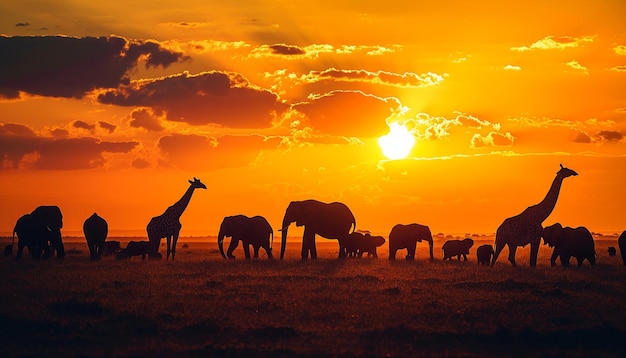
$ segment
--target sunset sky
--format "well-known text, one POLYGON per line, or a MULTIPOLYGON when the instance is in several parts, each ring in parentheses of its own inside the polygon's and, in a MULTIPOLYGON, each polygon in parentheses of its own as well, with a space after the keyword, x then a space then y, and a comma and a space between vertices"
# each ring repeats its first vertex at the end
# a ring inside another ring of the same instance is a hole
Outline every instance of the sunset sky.
POLYGON ((196 191, 182 219, 181 236, 216 234, 224 215, 264 215, 279 230, 284 211, 291 200, 342 201, 352 209, 359 229, 386 235, 395 224, 415 222, 429 226, 433 233, 494 233, 501 221, 542 200, 561 164, 580 174, 565 180, 555 210, 543 225, 585 226, 595 232, 622 232, 626 226, 626 1, 438 1, 432 2, 382 1, 122 1, 92 2, 76 1, 5 1, 0 4, 0 233, 9 235, 17 219, 40 205, 59 205, 64 215, 64 234, 80 233, 83 221, 95 211, 108 221, 111 232, 145 232, 146 223, 180 198, 195 176, 209 188, 196 191), (387 159, 378 141, 394 127, 407 129, 416 142, 405 159, 387 159))

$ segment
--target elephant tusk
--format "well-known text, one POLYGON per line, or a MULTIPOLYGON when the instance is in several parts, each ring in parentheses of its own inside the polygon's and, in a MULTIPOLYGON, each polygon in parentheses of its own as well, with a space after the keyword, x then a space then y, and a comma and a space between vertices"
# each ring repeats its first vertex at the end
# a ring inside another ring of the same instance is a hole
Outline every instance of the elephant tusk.
POLYGON ((286 226, 278 230, 277 231, 281 232, 288 229, 289 226, 286 226))

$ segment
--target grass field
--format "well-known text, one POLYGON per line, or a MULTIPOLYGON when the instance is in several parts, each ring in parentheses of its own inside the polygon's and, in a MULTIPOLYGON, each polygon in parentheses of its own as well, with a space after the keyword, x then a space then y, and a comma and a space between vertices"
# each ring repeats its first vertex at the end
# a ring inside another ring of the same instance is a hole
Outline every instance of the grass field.
POLYGON ((7 257, 0 258, 0 276, 3 287, 0 291, 0 356, 161 356, 165 357, 250 356, 258 357, 303 356, 518 356, 522 357, 577 356, 622 357, 626 355, 626 270, 619 257, 608 257, 607 246, 616 246, 616 237, 596 239, 597 266, 549 267, 550 248, 541 245, 537 268, 528 267, 529 247, 518 249, 518 269, 508 264, 506 248, 493 268, 477 266, 475 250, 483 241, 477 239, 468 262, 441 261, 441 240, 435 242, 435 261, 428 261, 427 245, 419 243, 415 262, 389 261, 387 246, 378 249, 380 258, 337 260, 337 242, 317 238, 319 260, 302 262, 299 258, 300 242, 289 242, 285 260, 244 261, 241 246, 235 252, 237 260, 223 260, 214 239, 179 240, 176 262, 141 260, 140 256, 124 262, 106 258, 96 262, 89 261, 86 243, 79 240, 65 240, 68 256, 63 260, 53 259, 43 262, 7 257))

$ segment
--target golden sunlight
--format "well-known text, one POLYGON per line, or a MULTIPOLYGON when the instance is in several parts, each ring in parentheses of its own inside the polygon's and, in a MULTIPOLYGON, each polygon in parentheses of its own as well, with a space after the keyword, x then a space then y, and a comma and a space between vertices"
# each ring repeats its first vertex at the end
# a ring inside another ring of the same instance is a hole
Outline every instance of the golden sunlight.
POLYGON ((405 158, 410 152, 415 143, 415 138, 405 126, 396 122, 390 124, 390 132, 386 135, 380 137, 378 141, 384 155, 388 158, 393 160, 405 158))

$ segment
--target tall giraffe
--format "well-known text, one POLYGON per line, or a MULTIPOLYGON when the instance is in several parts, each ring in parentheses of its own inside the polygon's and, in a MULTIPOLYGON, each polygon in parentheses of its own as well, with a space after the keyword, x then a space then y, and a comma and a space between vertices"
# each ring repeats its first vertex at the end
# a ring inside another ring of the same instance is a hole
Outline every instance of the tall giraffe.
POLYGON ((499 226, 496 232, 495 245, 495 252, 491 264, 493 266, 505 245, 508 245, 509 253, 509 260, 514 267, 516 266, 515 257, 515 253, 518 246, 524 246, 530 243, 531 247, 530 262, 530 266, 535 266, 541 238, 543 230, 542 225, 543 221, 550 215, 554 208, 558 198, 562 182, 566 177, 579 175, 574 171, 560 165, 561 169, 557 173, 548 192, 543 200, 539 203, 529 207, 518 215, 505 219, 503 223, 499 226))
POLYGON ((167 208, 163 214, 152 218, 147 226, 148 239, 152 245, 152 256, 158 253, 161 238, 166 238, 167 242, 167 251, 166 260, 169 259, 170 251, 174 261, 176 245, 182 226, 179 219, 187 206, 195 189, 199 188, 206 189, 206 186, 198 179, 194 177, 193 181, 189 180, 190 186, 178 202, 167 208), (173 246, 170 245, 173 239, 173 246))

